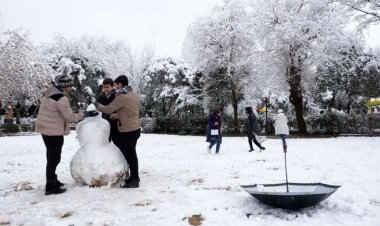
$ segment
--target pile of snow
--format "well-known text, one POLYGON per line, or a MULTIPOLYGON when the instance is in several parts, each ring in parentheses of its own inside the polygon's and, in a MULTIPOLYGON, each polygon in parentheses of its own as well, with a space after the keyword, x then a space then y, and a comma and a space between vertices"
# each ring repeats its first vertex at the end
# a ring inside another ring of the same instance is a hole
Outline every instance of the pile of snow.
MULTIPOLYGON (((125 178, 128 168, 127 162, 121 152, 113 143, 109 143, 108 139, 110 130, 110 126, 108 122, 101 117, 101 114, 97 115, 99 116, 87 118, 77 125, 77 136, 81 146, 72 159, 70 164, 71 174, 75 181, 83 185, 95 186, 114 185, 125 178)), ((93 109, 92 108, 91 104, 87 110, 93 109)))

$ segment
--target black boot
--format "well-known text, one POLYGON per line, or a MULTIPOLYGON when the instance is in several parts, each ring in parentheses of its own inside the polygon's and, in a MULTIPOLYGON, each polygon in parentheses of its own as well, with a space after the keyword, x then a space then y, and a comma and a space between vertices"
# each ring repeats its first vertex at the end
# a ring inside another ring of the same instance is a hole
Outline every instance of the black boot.
POLYGON ((260 146, 260 152, 263 150, 267 149, 266 148, 262 146, 260 146))
POLYGON ((138 188, 139 186, 140 179, 136 179, 130 178, 126 180, 125 183, 120 185, 121 188, 138 188))
POLYGON ((255 150, 253 148, 248 151, 251 152, 255 150))
POLYGON ((65 185, 65 184, 61 182, 57 179, 56 178, 56 182, 55 182, 57 186, 62 187, 65 185))
POLYGON ((64 188, 59 187, 57 183, 50 185, 46 185, 45 194, 45 195, 60 194, 65 192, 67 190, 64 188))

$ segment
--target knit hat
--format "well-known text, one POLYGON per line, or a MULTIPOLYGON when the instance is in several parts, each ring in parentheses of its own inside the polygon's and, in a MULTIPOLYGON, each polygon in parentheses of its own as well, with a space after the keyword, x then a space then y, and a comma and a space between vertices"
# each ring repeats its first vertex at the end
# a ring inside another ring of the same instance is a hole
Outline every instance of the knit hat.
POLYGON ((74 85, 74 81, 70 75, 58 75, 57 77, 56 75, 55 81, 55 85, 59 87, 67 87, 72 86, 74 85))
POLYGON ((282 109, 278 109, 277 113, 283 113, 283 110, 282 109))

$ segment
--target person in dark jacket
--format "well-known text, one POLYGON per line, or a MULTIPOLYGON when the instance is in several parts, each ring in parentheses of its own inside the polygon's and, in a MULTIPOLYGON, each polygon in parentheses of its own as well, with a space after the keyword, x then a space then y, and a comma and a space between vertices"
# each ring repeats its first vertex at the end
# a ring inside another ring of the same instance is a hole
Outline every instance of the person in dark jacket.
POLYGON ((253 149, 252 140, 254 144, 260 148, 260 152, 261 150, 265 150, 265 146, 264 148, 257 140, 255 135, 259 133, 258 122, 258 120, 253 111, 252 107, 246 107, 245 110, 248 115, 247 119, 245 123, 245 128, 247 135, 250 148, 249 152, 251 152, 255 149, 253 149))
MULTIPOLYGON (((113 114, 102 113, 102 118, 106 119, 110 124, 110 130, 109 141, 114 143, 119 149, 120 147, 120 140, 119 136, 120 136, 118 128, 118 117, 116 112, 112 113, 113 114)), ((105 106, 109 105, 115 98, 115 94, 114 87, 113 89, 114 84, 113 80, 111 78, 107 78, 103 80, 103 91, 102 95, 97 98, 97 102, 105 106)))
POLYGON ((220 146, 222 142, 222 135, 221 131, 222 125, 221 111, 219 108, 215 108, 211 114, 209 115, 208 124, 207 137, 206 142, 207 142, 211 143, 207 146, 207 149, 208 153, 212 153, 211 152, 212 147, 216 144, 216 154, 218 154, 220 150, 220 146), (212 129, 213 130, 218 132, 216 134, 212 133, 212 129))
POLYGON ((116 111, 118 115, 118 129, 120 133, 120 149, 124 156, 130 168, 130 177, 126 179, 124 184, 121 185, 122 188, 135 188, 139 187, 140 179, 138 169, 138 159, 136 149, 137 142, 140 136, 140 122, 139 118, 140 106, 140 97, 132 91, 132 88, 127 84, 129 83, 128 78, 124 75, 120 75, 114 81, 116 90, 115 99, 107 106, 94 102, 94 104, 100 112, 111 114, 116 111))

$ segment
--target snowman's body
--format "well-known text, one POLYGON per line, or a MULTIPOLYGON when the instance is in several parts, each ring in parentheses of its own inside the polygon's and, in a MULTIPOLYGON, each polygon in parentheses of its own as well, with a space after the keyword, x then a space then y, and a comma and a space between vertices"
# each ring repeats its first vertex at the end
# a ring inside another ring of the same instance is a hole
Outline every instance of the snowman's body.
POLYGON ((124 157, 118 148, 114 144, 109 142, 108 137, 109 139, 110 126, 108 122, 99 115, 99 116, 87 118, 78 124, 76 130, 81 147, 74 156, 71 161, 70 167, 72 176, 76 182, 85 185, 94 186, 113 185, 124 179, 128 170, 128 166, 124 157))

